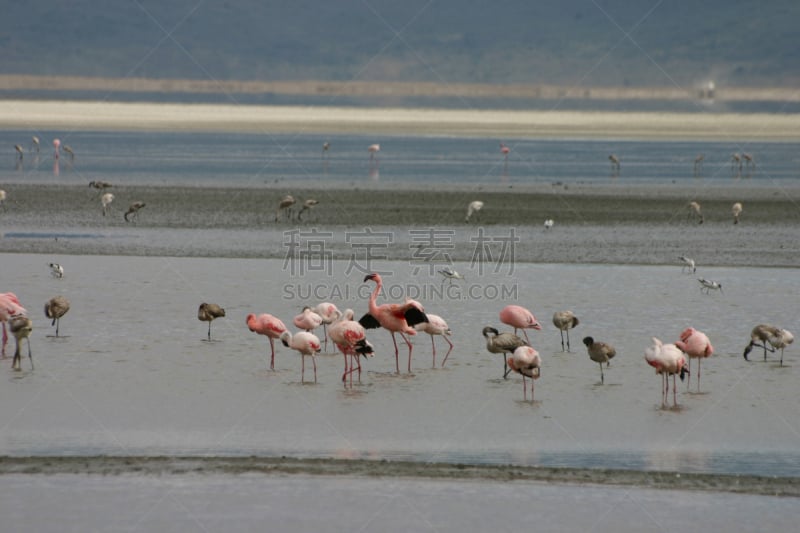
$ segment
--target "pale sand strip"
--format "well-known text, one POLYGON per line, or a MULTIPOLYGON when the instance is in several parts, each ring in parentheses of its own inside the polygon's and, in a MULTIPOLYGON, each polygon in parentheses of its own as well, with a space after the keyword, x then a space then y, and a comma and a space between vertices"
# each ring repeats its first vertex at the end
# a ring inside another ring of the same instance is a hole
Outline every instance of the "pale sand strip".
POLYGON ((0 100, 0 128, 30 130, 191 131, 241 132, 246 133, 343 133, 373 135, 446 135, 506 138, 579 138, 711 140, 741 142, 800 140, 800 114, 764 114, 607 112, 476 110, 365 108, 191 104, 0 100))

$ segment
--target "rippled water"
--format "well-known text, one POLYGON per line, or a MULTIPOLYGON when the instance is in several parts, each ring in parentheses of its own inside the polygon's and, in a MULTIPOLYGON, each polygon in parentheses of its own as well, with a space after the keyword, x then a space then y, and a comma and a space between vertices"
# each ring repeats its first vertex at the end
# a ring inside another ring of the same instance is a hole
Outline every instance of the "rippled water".
MULTIPOLYGON (((741 357, 753 325, 768 321, 798 332, 797 298, 800 282, 796 269, 704 268, 703 276, 723 282, 724 293, 701 294, 695 276, 682 274, 678 266, 563 265, 515 264, 513 271, 489 272, 466 280, 477 292, 457 291, 442 295, 440 278, 414 275, 406 262, 381 263, 395 300, 422 288, 426 310, 444 316, 453 330, 454 349, 445 368, 433 368, 429 336, 414 338, 413 374, 396 374, 391 338, 384 330, 370 332, 378 356, 365 362, 361 383, 348 390, 341 384, 342 356, 329 354, 318 357, 318 384, 300 384, 300 358, 279 345, 275 373, 268 370, 267 341, 247 330, 245 315, 269 311, 289 323, 307 301, 295 298, 297 287, 334 286, 337 305, 365 312, 369 290, 357 269, 346 276, 347 263, 335 261, 330 278, 321 271, 292 276, 282 260, 3 254, 2 289, 15 291, 34 317, 33 352, 36 371, 11 372, 9 359, 3 362, 5 386, 0 387, 0 454, 131 454, 272 455, 409 459, 454 462, 597 467, 800 476, 799 414, 796 405, 796 346, 788 347, 782 368, 773 354, 764 362, 757 349, 751 363, 741 357), (524 401, 520 378, 501 379, 502 361, 486 352, 480 332, 484 325, 497 325, 502 291, 533 311, 545 328, 529 335, 543 358, 542 378, 536 382, 535 402, 524 401), (644 361, 643 352, 653 335, 671 342, 689 325, 707 332, 715 347, 715 356, 703 363, 700 394, 678 381, 678 408, 660 407, 660 379, 644 361), (618 354, 600 385, 598 365, 590 362, 580 341, 585 334, 615 344, 618 354), (571 308, 582 320, 571 336, 572 353, 562 353, 559 334, 549 321, 554 311, 571 308), (55 294, 66 294, 73 306, 61 323, 62 338, 57 338, 39 309, 55 294), (211 343, 206 340, 206 324, 195 319, 198 304, 213 300, 227 309, 227 317, 213 322, 211 343), (63 279, 50 278, 47 262, 58 260, 67 272, 63 279)), ((437 340, 438 362, 443 358, 445 344, 437 340)), ((400 365, 404 370, 407 350, 401 346, 400 365)))

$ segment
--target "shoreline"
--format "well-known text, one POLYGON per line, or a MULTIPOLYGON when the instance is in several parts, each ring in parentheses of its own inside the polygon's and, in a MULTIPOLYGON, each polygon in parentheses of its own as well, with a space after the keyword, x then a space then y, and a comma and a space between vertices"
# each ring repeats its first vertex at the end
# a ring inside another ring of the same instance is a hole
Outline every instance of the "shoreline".
POLYGON ((315 459, 251 456, 247 457, 139 456, 98 456, 0 456, 0 476, 19 474, 45 476, 64 474, 75 474, 95 476, 118 476, 131 474, 149 476, 261 474, 271 476, 301 476, 367 478, 393 478, 553 483, 565 485, 603 485, 671 490, 698 491, 788 497, 800 497, 800 486, 796 478, 747 475, 688 473, 667 471, 642 471, 610 469, 500 465, 481 465, 357 459, 315 459))
POLYGON ((800 114, 736 113, 697 113, 569 111, 453 110, 430 108, 357 108, 314 106, 280 106, 196 104, 5 100, 0 102, 0 128, 9 130, 126 131, 277 133, 328 133, 519 138, 653 140, 684 140, 733 141, 741 137, 737 132, 746 132, 748 142, 800 142, 800 114))

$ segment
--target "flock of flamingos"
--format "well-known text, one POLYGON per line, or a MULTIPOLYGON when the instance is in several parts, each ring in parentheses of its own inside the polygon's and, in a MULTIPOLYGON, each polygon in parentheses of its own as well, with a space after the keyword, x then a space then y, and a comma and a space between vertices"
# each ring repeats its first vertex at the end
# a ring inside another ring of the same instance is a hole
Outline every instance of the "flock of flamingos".
MULTIPOLYGON (((344 356, 344 370, 341 379, 345 386, 352 387, 354 376, 361 382, 361 357, 373 357, 374 348, 367 338, 367 329, 385 328, 391 335, 395 351, 396 372, 400 374, 399 351, 396 335, 408 346, 407 370, 411 372, 413 346, 408 337, 421 332, 431 335, 434 367, 436 363, 435 336, 441 336, 450 346, 441 363, 443 367, 454 346, 449 339, 451 332, 443 317, 426 312, 420 303, 412 299, 399 303, 376 303, 383 286, 380 274, 373 273, 364 277, 364 282, 375 282, 375 287, 368 300, 368 311, 356 322, 352 309, 341 311, 333 303, 323 302, 313 308, 305 307, 301 313, 293 318, 293 324, 299 331, 293 334, 279 318, 269 314, 247 314, 246 323, 250 331, 267 337, 269 343, 270 369, 275 369, 275 339, 301 355, 301 382, 305 383, 305 359, 311 356, 316 384, 317 378, 315 355, 322 351, 323 343, 313 331, 322 326, 326 349, 329 338, 344 356)), ((541 357, 528 338, 526 329, 541 330, 541 325, 530 310, 518 305, 507 305, 499 313, 499 321, 514 328, 514 332, 501 332, 489 325, 482 330, 488 352, 503 355, 504 365, 503 379, 513 372, 522 375, 523 397, 527 402, 527 380, 530 379, 531 401, 534 397, 534 382, 541 377, 542 367, 541 357)), ((656 337, 645 351, 645 360, 662 379, 662 408, 667 406, 670 375, 673 382, 673 406, 677 406, 676 376, 682 380, 690 373, 691 359, 697 359, 697 387, 699 391, 701 360, 712 355, 714 350, 708 337, 702 332, 690 327, 683 331, 675 343, 664 343, 656 337)), ((6 325, 17 342, 11 366, 14 371, 21 371, 21 342, 27 338, 29 359, 33 370, 30 342, 32 322, 16 295, 9 292, 0 294, 0 320, 3 332, 2 353, 3 358, 8 340, 6 325)), ((762 347, 765 360, 768 352, 780 350, 782 366, 784 348, 793 342, 793 335, 787 330, 761 323, 752 329, 750 341, 742 354, 746 360, 754 347, 762 347)), ((613 345, 587 337, 583 338, 590 360, 599 364, 601 383, 604 381, 603 365, 609 366, 616 353, 613 345)), ((579 324, 579 319, 569 310, 554 313, 553 323, 561 334, 562 351, 571 351, 569 331, 579 324)), ((44 311, 59 336, 59 321, 70 309, 69 301, 64 296, 57 296, 46 302, 44 311)), ((207 339, 211 341, 211 322, 217 318, 225 316, 225 310, 216 304, 202 303, 198 310, 198 320, 208 322, 207 339)), ((63 278, 64 270, 60 264, 50 263, 51 272, 54 277, 63 278)), ((448 267, 440 272, 448 279, 459 279, 458 273, 448 267)))
MULTIPOLYGON (((434 367, 436 355, 434 336, 441 336, 450 346, 441 363, 443 367, 454 346, 449 339, 450 329, 442 317, 426 312, 419 302, 409 299, 401 303, 376 303, 382 288, 381 276, 374 273, 366 276, 363 281, 376 283, 368 303, 368 312, 357 321, 351 308, 341 312, 333 303, 323 302, 313 308, 307 307, 292 320, 299 331, 293 334, 278 317, 268 314, 250 314, 245 318, 249 331, 268 337, 270 352, 270 369, 275 370, 275 339, 301 354, 301 382, 305 382, 305 358, 311 356, 316 383, 316 354, 322 351, 322 341, 312 332, 322 325, 325 347, 329 338, 344 356, 344 371, 341 378, 345 386, 352 386, 354 373, 359 381, 361 377, 361 358, 374 356, 374 348, 367 338, 367 329, 384 328, 390 332, 395 350, 396 372, 400 373, 397 334, 408 347, 408 372, 411 372, 413 346, 408 337, 421 332, 431 335, 434 367)), ((528 339, 526 329, 541 330, 541 325, 530 311, 518 305, 508 305, 499 312, 499 321, 514 328, 514 332, 501 332, 488 325, 482 331, 488 352, 503 355, 505 379, 512 371, 522 375, 524 397, 527 401, 527 378, 531 384, 531 402, 534 394, 534 381, 541 377, 542 359, 528 339)), ((704 333, 690 327, 682 332, 678 341, 666 344, 654 337, 645 351, 645 360, 662 378, 662 407, 667 404, 670 375, 673 382, 673 406, 677 405, 676 376, 682 380, 690 373, 691 359, 697 359, 697 385, 699 390, 701 360, 713 354, 713 345, 704 333)), ((32 322, 15 294, 0 292, 0 321, 2 325, 2 354, 3 358, 8 340, 6 324, 17 342, 11 369, 21 371, 21 342, 28 339, 28 355, 33 369, 30 341, 32 322)), ((782 365, 784 348, 793 342, 793 335, 788 330, 761 323, 752 329, 750 341, 743 353, 745 360, 754 347, 761 347, 765 353, 780 350, 782 365)), ((612 345, 586 337, 582 340, 592 361, 599 364, 602 384, 604 381, 603 364, 608 365, 617 352, 612 345)), ((571 310, 554 313, 553 323, 561 333, 562 350, 570 351, 569 331, 580 323, 571 310)), ((66 297, 56 296, 45 303, 45 316, 52 321, 58 337, 60 319, 70 308, 66 297)), ((211 341, 211 321, 225 315, 225 310, 216 304, 202 303, 198 310, 198 320, 208 322, 207 338, 211 341)), ((732 165, 754 167, 753 157, 747 154, 733 154, 732 165)), ((287 214, 296 200, 289 195, 280 201, 276 214, 276 221, 282 212, 287 214)), ((483 201, 473 201, 467 208, 466 222, 470 221, 483 208, 483 201)), ((710 280, 698 279, 704 290, 721 290, 721 284, 710 280)), ((126 221, 146 205, 142 202, 134 202, 125 214, 126 221)), ((697 202, 689 202, 689 212, 703 222, 700 206, 697 202)), ((62 278, 65 272, 60 264, 50 263, 53 277, 62 278)), ((458 273, 448 268, 440 271, 447 280, 460 279, 458 273)), ((621 159, 612 153, 609 158, 614 172, 619 172, 621 159)), ((104 216, 114 196, 107 192, 102 198, 104 216)), ((298 217, 315 206, 317 200, 306 200, 298 217)), ((741 202, 732 207, 735 224, 742 210, 741 202)), ((381 147, 376 144, 368 148, 372 162, 381 147)), ((681 256, 684 266, 694 272, 694 261, 681 256)), ((89 185, 101 190, 111 186, 104 182, 93 182, 89 185)), ((695 173, 704 161, 701 154, 695 161, 695 173)), ((501 152, 506 158, 511 150, 501 143, 501 152)), ((59 154, 60 140, 54 140, 56 159, 59 154)), ((64 150, 73 158, 75 153, 65 145, 64 150)), ((17 153, 22 157, 22 147, 16 144, 17 153)), ((5 199, 5 191, 0 191, 0 203, 5 199)), ((329 149, 329 143, 324 143, 323 154, 329 149)), ((551 227, 553 222, 549 219, 544 225, 551 227)), ((37 152, 39 142, 34 136, 37 152)))

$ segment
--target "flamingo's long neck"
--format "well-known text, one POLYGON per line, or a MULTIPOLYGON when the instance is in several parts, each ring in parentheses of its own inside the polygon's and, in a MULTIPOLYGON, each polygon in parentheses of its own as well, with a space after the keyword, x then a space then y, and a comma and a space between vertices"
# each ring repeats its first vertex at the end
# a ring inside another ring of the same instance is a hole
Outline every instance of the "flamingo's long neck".
POLYGON ((373 280, 377 283, 375 288, 370 296, 368 304, 370 313, 375 317, 378 310, 377 301, 377 297, 382 288, 382 279, 378 278, 373 280))

